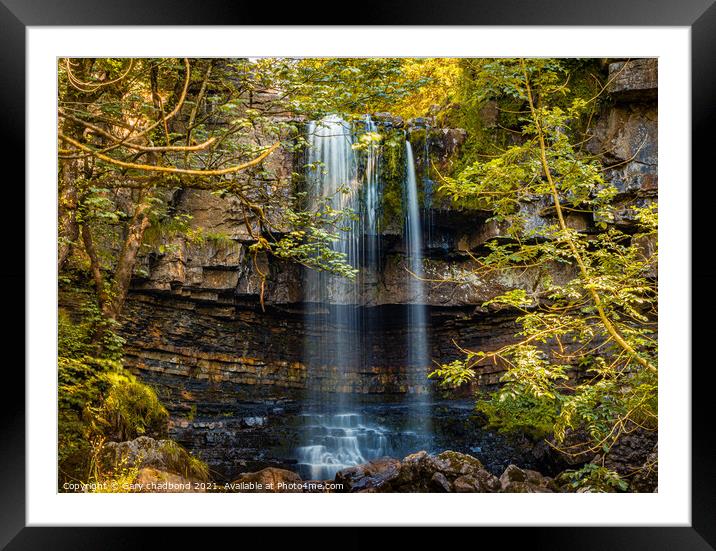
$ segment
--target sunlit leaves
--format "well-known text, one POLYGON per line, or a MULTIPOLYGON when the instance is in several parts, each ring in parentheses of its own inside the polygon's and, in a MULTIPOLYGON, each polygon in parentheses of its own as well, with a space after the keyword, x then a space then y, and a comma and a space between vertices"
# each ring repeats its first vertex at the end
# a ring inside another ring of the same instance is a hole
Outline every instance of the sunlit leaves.
POLYGON ((309 210, 295 208, 305 197, 304 193, 293 198, 291 207, 285 209, 283 215, 290 229, 273 242, 263 240, 249 247, 252 252, 263 250, 271 253, 277 257, 295 262, 316 270, 327 272, 350 279, 355 279, 358 270, 348 263, 346 254, 336 248, 335 243, 341 239, 350 228, 350 224, 355 220, 356 214, 350 209, 337 210, 333 208, 331 198, 323 198, 317 202, 317 207, 309 210))
POLYGON ((453 387, 458 387, 474 380, 476 375, 474 370, 471 365, 472 356, 468 356, 467 360, 458 360, 442 365, 429 374, 430 378, 440 379, 440 383, 444 386, 453 387))
POLYGON ((605 467, 593 463, 589 463, 577 470, 570 470, 566 471, 560 475, 560 482, 565 482, 575 490, 578 489, 583 492, 599 492, 603 493, 618 492, 624 492, 628 490, 629 486, 628 482, 621 477, 617 472, 610 470, 605 467))
MULTIPOLYGON (((491 213, 491 220, 501 223, 501 233, 484 244, 476 262, 476 273, 514 273, 518 270, 537 269, 557 276, 541 278, 535 287, 505 291, 483 306, 507 308, 520 313, 515 341, 495 350, 470 351, 465 360, 443 364, 433 375, 453 384, 474 382, 486 364, 495 362, 505 368, 499 391, 478 401, 478 408, 495 428, 507 431, 517 430, 548 438, 566 453, 607 453, 620 436, 639 427, 650 431, 656 428, 657 392, 656 373, 636 361, 641 358, 656 366, 657 358, 656 333, 657 293, 655 280, 657 215, 655 203, 632 211, 637 226, 628 233, 614 225, 615 186, 605 180, 601 162, 585 150, 584 117, 593 111, 596 95, 586 86, 572 92, 572 75, 565 62, 545 59, 513 60, 474 60, 467 65, 477 94, 475 109, 487 100, 514 106, 513 143, 489 155, 482 155, 453 175, 444 177, 440 190, 458 205, 466 203, 491 213), (626 352, 603 321, 605 316, 636 356, 626 352), (528 82, 535 102, 534 110, 525 111, 528 82), (555 194, 566 221, 558 220, 555 194)), ((621 489, 621 481, 611 481, 609 472, 595 471, 577 476, 621 489)))

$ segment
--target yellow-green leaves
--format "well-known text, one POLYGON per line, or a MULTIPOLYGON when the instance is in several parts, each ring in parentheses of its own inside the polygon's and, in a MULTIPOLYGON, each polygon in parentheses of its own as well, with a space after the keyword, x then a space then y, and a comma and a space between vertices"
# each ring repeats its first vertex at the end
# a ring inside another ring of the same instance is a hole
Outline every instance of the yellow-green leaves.
POLYGON ((514 341, 496 350, 469 351, 465 360, 442 365, 434 374, 454 384, 476 380, 485 362, 496 363, 506 369, 499 392, 478 402, 478 409, 487 415, 490 425, 504 431, 517 430, 547 438, 565 454, 606 452, 623 434, 639 427, 647 431, 656 429, 657 390, 655 369, 657 358, 656 326, 658 299, 655 279, 657 215, 655 203, 631 210, 634 225, 626 231, 615 224, 617 188, 605 179, 603 164, 584 147, 590 138, 586 130, 600 92, 573 80, 568 62, 560 60, 498 60, 473 62, 474 78, 482 88, 475 107, 488 100, 495 102, 500 120, 499 106, 510 104, 515 113, 509 130, 514 143, 489 155, 482 155, 457 173, 443 178, 441 190, 459 204, 466 204, 490 211, 491 219, 501 223, 499 234, 486 242, 475 256, 475 274, 502 274, 510 282, 509 275, 534 270, 553 275, 529 286, 525 282, 485 302, 484 306, 507 308, 520 314, 514 341))

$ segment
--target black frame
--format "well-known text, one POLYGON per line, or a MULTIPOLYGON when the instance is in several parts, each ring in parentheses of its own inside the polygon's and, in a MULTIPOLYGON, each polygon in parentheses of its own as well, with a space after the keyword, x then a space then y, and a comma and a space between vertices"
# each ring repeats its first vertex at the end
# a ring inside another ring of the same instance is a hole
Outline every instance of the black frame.
MULTIPOLYGON (((711 163, 716 145, 716 107, 716 0, 632 0, 628 5, 622 0, 499 0, 453 0, 433 4, 423 1, 386 3, 379 0, 362 1, 349 23, 375 25, 401 24, 418 25, 492 25, 691 26, 692 44, 692 142, 693 182, 700 181, 698 200, 692 202, 692 252, 708 257, 708 186, 714 187, 711 163)), ((45 0, 0 0, 0 106, 3 131, 0 135, 4 160, 25 158, 25 27, 51 25, 155 25, 336 24, 335 5, 325 8, 298 3, 267 12, 267 4, 210 0, 124 0, 120 2, 77 0, 68 3, 45 0)), ((683 528, 517 528, 505 538, 504 528, 485 528, 499 537, 501 549, 507 543, 550 549, 708 550, 716 548, 716 472, 710 463, 715 451, 712 429, 711 363, 693 361, 692 380, 692 526, 683 528)), ((25 528, 25 427, 24 378, 18 362, 4 362, 2 374, 4 391, 0 422, 4 451, 0 465, 0 547, 8 549, 140 549, 152 547, 185 547, 188 543, 186 529, 108 528, 25 528)), ((24 268, 25 242, 11 236, 3 241, 4 258, 13 259, 11 268, 0 273, 1 288, 21 301, 17 288, 26 291, 24 268)), ((710 313, 716 303, 708 291, 716 282, 716 270, 707 261, 692 267, 692 296, 699 296, 702 311, 710 313)), ((14 206, 3 210, 3 217, 13 213, 20 219, 5 228, 25 227, 24 211, 18 205, 26 205, 23 189, 17 184, 25 175, 22 167, 17 178, 4 177, 3 204, 14 206)), ((694 312, 692 319, 693 350, 703 350, 712 330, 709 322, 699 324, 694 312)), ((18 322, 19 316, 5 319, 9 344, 24 341, 24 329, 18 322)), ((357 548, 361 537, 325 537, 319 538, 333 547, 351 542, 357 548)), ((235 546, 246 542, 247 530, 237 542, 235 529, 223 529, 211 535, 228 535, 235 546)), ((411 533, 425 541, 422 529, 411 533)), ((673 368, 688 368, 689 357, 685 355, 685 365, 673 368)), ((24 361, 24 352, 19 350, 18 359, 24 361)), ((269 541, 276 542, 276 531, 269 541)))

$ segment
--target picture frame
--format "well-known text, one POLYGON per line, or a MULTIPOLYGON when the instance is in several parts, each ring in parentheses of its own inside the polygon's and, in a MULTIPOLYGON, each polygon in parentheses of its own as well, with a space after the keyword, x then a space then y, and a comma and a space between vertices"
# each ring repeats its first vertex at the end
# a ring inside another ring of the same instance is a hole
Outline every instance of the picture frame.
MULTIPOLYGON (((538 10, 526 10, 519 0, 504 2, 445 3, 439 6, 398 4, 363 6, 352 25, 385 25, 682 26, 691 28, 692 182, 703 181, 696 201, 692 202, 692 258, 708 249, 708 199, 704 196, 710 176, 707 170, 715 142, 711 134, 716 115, 712 98, 716 96, 716 71, 712 70, 716 52, 716 7, 713 0, 689 0, 676 4, 663 1, 636 0, 625 6, 615 0, 598 3, 557 0, 541 3, 538 10)), ((27 26, 166 25, 253 25, 266 23, 262 5, 246 5, 175 3, 166 0, 132 1, 103 6, 84 0, 73 1, 70 5, 58 5, 45 1, 4 0, 0 8, 0 56, 2 60, 3 150, 8 160, 25 158, 25 129, 26 97, 25 35, 27 26)), ((714 444, 710 436, 713 414, 710 406, 711 372, 705 352, 698 362, 684 354, 684 372, 692 364, 692 521, 690 527, 638 527, 620 528, 531 527, 512 531, 509 537, 514 544, 560 549, 716 549, 716 474, 713 468, 714 444)), ((25 378, 20 368, 7 369, 5 412, 0 418, 5 451, 0 469, 1 498, 0 545, 7 549, 108 549, 147 548, 157 545, 182 546, 187 540, 184 530, 133 528, 26 527, 25 378)), ((271 24, 329 24, 329 9, 310 17, 303 7, 283 8, 271 24)), ((704 263, 692 263, 692 296, 706 295, 716 276, 704 263)), ((696 311, 692 311, 692 351, 704 350, 709 340, 710 322, 697 323, 696 311)), ((17 219, 12 227, 25 227, 23 214, 30 208, 19 185, 8 191, 14 201, 17 219)), ((3 279, 10 288, 33 292, 26 285, 23 263, 15 259, 12 274, 3 279)), ((25 324, 9 323, 8 343, 25 341, 25 324)), ((6 245, 9 258, 24 259, 24 242, 16 238, 6 245)), ((699 311, 708 311, 713 301, 705 298, 699 311)), ((21 167, 15 182, 24 177, 21 167)))

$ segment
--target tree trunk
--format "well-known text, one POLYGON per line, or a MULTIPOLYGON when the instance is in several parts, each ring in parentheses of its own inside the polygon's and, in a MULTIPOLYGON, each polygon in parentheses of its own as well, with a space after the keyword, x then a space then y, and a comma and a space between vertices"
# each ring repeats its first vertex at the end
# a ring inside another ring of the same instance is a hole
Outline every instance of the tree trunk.
POLYGON ((109 303, 99 260, 94 244, 89 226, 85 224, 81 228, 81 233, 85 250, 90 260, 90 267, 96 290, 98 306, 102 312, 106 314, 109 303))
POLYGON ((129 225, 126 238, 117 264, 112 284, 111 295, 111 303, 107 311, 108 318, 117 321, 124 305, 131 281, 139 250, 142 244, 145 231, 151 224, 146 212, 149 206, 147 203, 141 203, 129 225))
POLYGON ((75 184, 77 169, 77 161, 67 159, 62 164, 60 175, 61 182, 58 209, 58 274, 63 268, 65 263, 71 252, 73 244, 77 241, 79 234, 79 227, 77 221, 78 194, 75 184))

